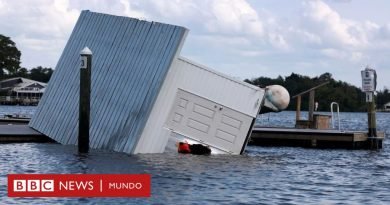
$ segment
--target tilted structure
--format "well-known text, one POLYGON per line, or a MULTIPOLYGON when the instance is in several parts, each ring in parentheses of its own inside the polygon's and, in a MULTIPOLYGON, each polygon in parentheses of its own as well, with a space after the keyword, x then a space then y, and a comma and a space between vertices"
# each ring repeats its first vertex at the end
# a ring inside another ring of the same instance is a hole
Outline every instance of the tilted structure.
POLYGON ((29 125, 40 132, 63 144, 77 144, 78 128, 79 86, 79 52, 86 46, 93 51, 92 68, 90 142, 91 148, 100 148, 129 153, 156 153, 164 151, 171 133, 178 133, 194 141, 208 145, 224 153, 239 154, 243 152, 250 134, 255 119, 263 101, 264 90, 234 79, 179 56, 187 31, 183 27, 91 12, 83 11, 60 58, 51 80, 34 116, 29 125))

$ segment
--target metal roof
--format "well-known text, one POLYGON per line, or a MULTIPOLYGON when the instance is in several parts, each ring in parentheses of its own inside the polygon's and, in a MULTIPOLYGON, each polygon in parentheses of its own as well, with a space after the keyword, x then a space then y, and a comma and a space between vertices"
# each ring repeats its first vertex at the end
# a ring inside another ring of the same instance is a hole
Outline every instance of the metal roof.
POLYGON ((44 93, 46 85, 48 84, 37 81, 25 78, 20 77, 16 77, 16 78, 5 79, 5 80, 0 81, 1 88, 0 89, 3 90, 11 90, 16 92, 31 93, 44 93), (37 84, 43 87, 42 88, 35 90, 27 90, 24 88, 34 85, 38 85, 37 84))
POLYGON ((186 29, 182 27, 154 22, 150 22, 126 17, 115 16, 87 11, 83 11, 80 16, 61 56, 43 97, 40 102, 36 112, 30 122, 31 127, 63 144, 77 144, 78 126, 79 91, 79 53, 85 46, 89 47, 93 53, 92 68, 90 144, 92 148, 101 148, 132 153, 138 141, 166 75, 184 40, 186 29))

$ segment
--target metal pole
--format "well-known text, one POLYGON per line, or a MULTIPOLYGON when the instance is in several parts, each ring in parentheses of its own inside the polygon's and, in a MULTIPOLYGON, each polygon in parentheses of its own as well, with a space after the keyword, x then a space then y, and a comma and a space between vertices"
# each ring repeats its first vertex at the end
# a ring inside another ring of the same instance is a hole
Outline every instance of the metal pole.
POLYGON ((80 71, 80 87, 79 110, 79 128, 78 145, 78 149, 79 153, 88 153, 89 149, 89 137, 90 115, 90 104, 91 82, 92 52, 87 46, 80 53, 81 60, 80 71))

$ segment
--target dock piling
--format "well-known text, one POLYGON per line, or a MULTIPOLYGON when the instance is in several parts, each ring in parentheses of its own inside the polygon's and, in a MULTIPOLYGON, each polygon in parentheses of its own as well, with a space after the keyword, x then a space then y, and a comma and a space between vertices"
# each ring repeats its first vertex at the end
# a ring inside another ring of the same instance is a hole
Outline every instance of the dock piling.
POLYGON ((376 122, 375 97, 374 92, 376 89, 376 83, 377 85, 376 79, 377 75, 375 70, 367 66, 365 69, 361 71, 362 79, 362 89, 366 94, 367 111, 368 117, 368 137, 370 145, 369 145, 371 149, 377 149, 380 147, 379 143, 382 142, 377 139, 376 122))
POLYGON ((299 121, 300 121, 300 117, 301 103, 301 95, 300 95, 298 96, 297 97, 296 112, 296 122, 299 121))
POLYGON ((79 128, 78 145, 78 149, 79 153, 89 153, 89 137, 90 115, 90 104, 91 82, 91 69, 92 53, 88 47, 85 47, 80 53, 81 62, 80 67, 80 87, 79 110, 79 128))
POLYGON ((308 118, 310 122, 313 122, 313 116, 315 104, 315 90, 311 90, 309 93, 309 107, 308 118))
POLYGON ((367 99, 370 98, 371 98, 369 102, 367 103, 368 105, 368 134, 370 141, 370 148, 373 149, 378 149, 377 135, 376 124, 376 115, 375 104, 375 100, 373 96, 373 93, 372 92, 370 93, 366 93, 366 95, 372 95, 372 96, 368 96, 367 99))
POLYGON ((292 97, 292 99, 296 98, 297 99, 296 108, 296 128, 310 128, 317 127, 317 126, 314 121, 315 99, 315 90, 329 83, 331 81, 327 81, 323 83, 321 83, 321 84, 311 88, 296 95, 292 97), (300 113, 301 107, 302 95, 306 94, 309 93, 309 108, 308 116, 307 120, 302 120, 300 119, 301 115, 301 111, 300 113))

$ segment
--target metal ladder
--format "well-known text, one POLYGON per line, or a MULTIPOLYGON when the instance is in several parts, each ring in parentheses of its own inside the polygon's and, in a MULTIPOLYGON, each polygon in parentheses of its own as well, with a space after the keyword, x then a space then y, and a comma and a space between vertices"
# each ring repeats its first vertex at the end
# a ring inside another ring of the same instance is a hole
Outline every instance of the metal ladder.
POLYGON ((339 112, 339 104, 336 102, 332 102, 330 106, 331 110, 331 116, 332 128, 335 129, 334 122, 335 121, 334 118, 334 114, 333 109, 334 105, 336 105, 337 111, 337 116, 338 126, 338 130, 341 131, 340 121, 339 112))

